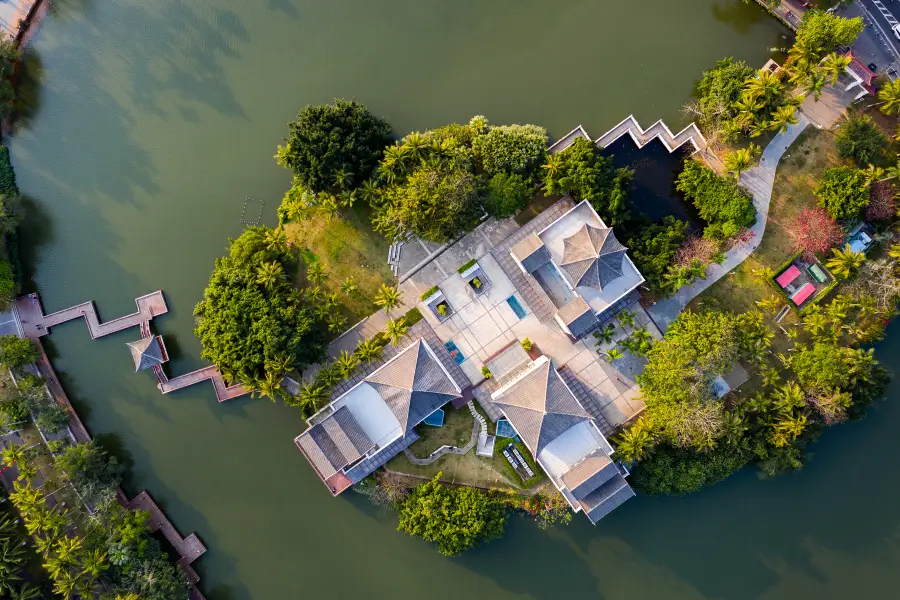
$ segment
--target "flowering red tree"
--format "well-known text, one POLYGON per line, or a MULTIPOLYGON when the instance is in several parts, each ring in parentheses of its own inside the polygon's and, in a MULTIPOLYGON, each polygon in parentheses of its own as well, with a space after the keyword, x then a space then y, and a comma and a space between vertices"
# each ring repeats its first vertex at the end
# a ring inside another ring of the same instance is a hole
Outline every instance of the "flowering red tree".
POLYGON ((894 187, 892 183, 888 181, 879 181, 872 184, 870 191, 870 201, 866 209, 865 214, 866 220, 879 220, 891 218, 897 213, 894 197, 894 187))
POLYGON ((826 210, 820 207, 805 209, 798 214, 788 228, 788 232, 794 240, 796 250, 803 251, 809 256, 816 254, 821 254, 842 241, 844 234, 843 230, 834 220, 830 218, 826 210))

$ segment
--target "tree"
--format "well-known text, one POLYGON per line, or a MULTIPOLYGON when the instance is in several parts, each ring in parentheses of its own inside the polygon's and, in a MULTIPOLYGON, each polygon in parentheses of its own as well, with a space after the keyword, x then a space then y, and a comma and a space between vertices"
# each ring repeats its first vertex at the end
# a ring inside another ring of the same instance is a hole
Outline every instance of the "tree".
POLYGON ((489 178, 501 173, 516 174, 528 178, 540 164, 545 154, 548 139, 545 128, 534 125, 507 125, 503 126, 490 127, 486 133, 475 136, 472 146, 476 160, 489 178))
POLYGON ((870 201, 865 210, 865 217, 866 221, 884 220, 892 218, 897 215, 897 209, 895 201, 895 192, 893 183, 889 181, 873 181, 870 187, 870 201))
POLYGON ((69 444, 56 458, 55 465, 64 472, 66 476, 77 484, 84 485, 92 482, 111 487, 118 487, 124 470, 114 456, 109 456, 105 449, 95 441, 90 441, 85 443, 69 444))
POLYGON ((0 336, 0 361, 5 366, 19 373, 26 365, 35 363, 41 358, 41 352, 37 345, 29 339, 11 335, 0 336))
POLYGON ((842 241, 844 236, 843 229, 832 219, 824 208, 816 207, 803 209, 794 219, 788 228, 788 234, 794 239, 794 246, 797 251, 803 251, 810 255, 821 254, 842 241))
POLYGON ((307 384, 302 386, 298 398, 298 405, 304 412, 313 413, 328 401, 329 396, 326 388, 320 385, 307 384))
POLYGON ((47 435, 55 434, 65 428, 69 423, 69 414, 65 407, 53 402, 39 410, 34 423, 47 435))
POLYGON ((731 56, 717 62, 714 68, 704 72, 701 80, 698 84, 696 90, 697 101, 685 107, 685 112, 697 118, 701 126, 712 131, 720 130, 728 120, 732 119, 736 114, 735 106, 740 99, 745 82, 755 75, 755 70, 742 61, 736 61, 731 56))
POLYGON ((800 346, 792 356, 790 364, 804 389, 829 390, 852 390, 858 381, 865 381, 870 374, 874 363, 873 351, 847 347, 825 342, 817 342, 810 345, 800 346))
POLYGON ((633 462, 641 460, 650 454, 655 443, 655 436, 652 421, 643 415, 624 431, 613 439, 617 455, 626 462, 633 462))
POLYGON ((753 225, 756 219, 756 212, 750 195, 737 186, 733 181, 720 176, 708 167, 695 160, 687 160, 682 173, 677 177, 676 189, 684 194, 694 205, 703 219, 710 224, 703 235, 717 239, 726 239, 734 236, 740 231, 753 225))
POLYGON ((345 350, 343 350, 335 363, 337 368, 344 378, 349 378, 356 370, 360 364, 360 360, 356 355, 352 354, 345 350))
POLYGON ((630 212, 627 194, 633 173, 626 169, 616 169, 610 157, 604 155, 601 150, 592 141, 579 138, 570 146, 555 156, 552 170, 545 165, 544 180, 547 194, 571 194, 577 200, 588 200, 606 224, 611 227, 621 224, 629 218, 630 212))
POLYGON ((10 117, 14 111, 16 96, 15 88, 12 83, 12 77, 21 58, 21 53, 14 38, 4 36, 0 43, 0 119, 4 120, 10 117))
POLYGON ((738 149, 725 155, 724 164, 728 171, 735 174, 736 180, 740 180, 740 174, 752 166, 755 159, 760 155, 760 147, 752 143, 747 147, 738 149))
POLYGON ((779 132, 783 132, 787 130, 788 126, 796 124, 800 121, 797 115, 797 107, 792 105, 779 106, 773 113, 768 126, 773 130, 779 132))
POLYGON ((837 277, 841 279, 847 279, 856 274, 866 259, 864 252, 858 251, 854 251, 848 243, 843 249, 833 248, 832 250, 833 256, 825 263, 829 270, 837 277))
POLYGON ((230 379, 250 384, 264 378, 268 367, 277 364, 285 357, 291 357, 293 367, 319 362, 324 356, 325 345, 324 328, 314 317, 305 295, 290 293, 292 288, 289 283, 279 278, 270 285, 261 285, 258 280, 258 267, 277 258, 266 249, 264 237, 265 228, 250 228, 230 244, 229 255, 217 260, 203 299, 196 307, 197 326, 195 332, 202 344, 202 357, 213 362, 230 379))
POLYGON ((423 538, 427 542, 436 543, 439 553, 450 556, 458 555, 473 547, 501 536, 508 518, 507 509, 501 500, 490 494, 471 487, 450 488, 438 483, 442 473, 438 473, 434 479, 415 488, 400 506, 398 530, 423 538))
POLYGON ((633 467, 630 479, 632 485, 643 492, 652 495, 683 495, 692 493, 723 480, 743 467, 750 458, 747 452, 741 448, 730 444, 721 444, 704 452, 674 448, 668 445, 661 445, 650 455, 633 467))
POLYGON ((385 333, 390 341, 391 345, 397 345, 402 338, 406 335, 408 328, 403 318, 400 318, 387 321, 385 333))
POLYGON ((384 120, 373 115, 362 105, 356 102, 338 99, 332 104, 308 106, 301 111, 296 121, 289 124, 289 135, 284 146, 279 147, 278 157, 283 165, 293 170, 296 178, 300 183, 314 192, 330 191, 337 187, 353 189, 369 178, 377 165, 385 147, 392 143, 391 126, 384 120))
POLYGON ((880 101, 880 110, 884 113, 890 115, 900 114, 900 80, 894 80, 884 84, 878 92, 877 96, 880 101))
POLYGON ((9 310, 19 290, 19 286, 15 279, 11 264, 5 259, 0 259, 0 310, 4 311, 9 310))
POLYGON ((402 303, 402 297, 403 293, 396 287, 391 287, 386 284, 382 284, 375 296, 375 304, 385 310, 388 315, 391 311, 402 303))
POLYGON ((519 173, 510 174, 502 172, 493 176, 488 183, 488 190, 485 208, 490 215, 501 218, 514 215, 528 203, 531 195, 531 187, 519 173))
POLYGON ((840 129, 836 138, 836 145, 841 158, 852 158, 861 167, 879 162, 882 157, 888 141, 879 128, 868 115, 852 113, 840 129))
POLYGON ((861 212, 869 203, 869 184, 864 172, 852 167, 842 166, 826 169, 816 191, 819 206, 825 209, 830 217, 836 221, 850 220, 858 217, 861 212))
POLYGON ((863 30, 864 24, 861 17, 848 19, 817 9, 812 9, 805 12, 798 27, 795 45, 810 49, 810 56, 811 62, 818 62, 825 54, 831 52, 836 46, 851 46, 863 30))

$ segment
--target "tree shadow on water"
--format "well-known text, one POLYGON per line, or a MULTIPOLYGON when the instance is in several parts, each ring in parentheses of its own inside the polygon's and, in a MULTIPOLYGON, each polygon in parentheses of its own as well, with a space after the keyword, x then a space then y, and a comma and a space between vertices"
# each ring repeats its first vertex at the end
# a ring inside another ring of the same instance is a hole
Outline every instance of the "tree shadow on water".
POLYGON ((751 0, 748 2, 729 2, 723 5, 713 4, 711 8, 712 14, 715 20, 729 25, 738 33, 746 33, 765 19, 775 18, 766 13, 763 9, 751 0))
POLYGON ((12 135, 16 134, 23 130, 29 129, 40 110, 42 97, 41 93, 45 78, 45 71, 42 58, 33 45, 27 47, 23 55, 19 68, 12 122, 12 135))
POLYGON ((42 249, 46 247, 53 241, 54 231, 54 221, 48 214, 42 204, 33 197, 27 194, 21 194, 23 215, 23 219, 18 228, 18 234, 19 258, 22 266, 23 286, 23 293, 37 290, 34 278, 36 274, 39 256, 42 249))

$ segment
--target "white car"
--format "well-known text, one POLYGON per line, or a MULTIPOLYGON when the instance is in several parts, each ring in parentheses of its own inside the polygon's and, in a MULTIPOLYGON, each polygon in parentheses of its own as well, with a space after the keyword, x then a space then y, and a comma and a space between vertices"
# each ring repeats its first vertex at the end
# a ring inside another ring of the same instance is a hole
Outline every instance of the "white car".
POLYGON ((892 26, 892 30, 895 36, 899 41, 900 39, 900 23, 899 23, 892 26))

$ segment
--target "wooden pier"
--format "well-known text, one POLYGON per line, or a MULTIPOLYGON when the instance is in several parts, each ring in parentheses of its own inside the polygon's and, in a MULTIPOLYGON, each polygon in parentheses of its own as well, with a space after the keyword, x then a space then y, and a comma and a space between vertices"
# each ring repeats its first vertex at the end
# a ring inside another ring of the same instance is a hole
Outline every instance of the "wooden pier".
POLYGON ((163 394, 166 394, 208 380, 212 382, 218 402, 223 402, 246 394, 251 391, 245 386, 241 384, 228 386, 221 374, 215 366, 211 366, 169 379, 165 374, 161 366, 155 366, 154 371, 159 382, 158 387, 163 394))
POLYGON ((83 317, 93 340, 95 339, 151 321, 154 317, 167 313, 168 309, 161 290, 136 298, 137 312, 101 324, 94 302, 90 301, 46 315, 43 312, 39 296, 32 294, 17 299, 14 305, 14 310, 21 324, 26 337, 34 339, 50 334, 50 327, 83 317))

